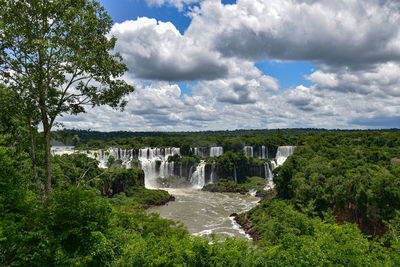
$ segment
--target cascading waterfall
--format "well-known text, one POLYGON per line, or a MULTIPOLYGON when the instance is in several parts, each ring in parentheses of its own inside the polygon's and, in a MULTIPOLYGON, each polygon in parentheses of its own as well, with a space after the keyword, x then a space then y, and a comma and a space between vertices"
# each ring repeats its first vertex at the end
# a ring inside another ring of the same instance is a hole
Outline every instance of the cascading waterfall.
POLYGON ((210 157, 218 157, 222 155, 223 153, 223 147, 211 147, 210 150, 210 157))
POLYGON ((256 157, 260 159, 264 159, 269 158, 268 153, 268 147, 263 145, 263 146, 254 147, 252 146, 244 146, 243 149, 245 152, 246 156, 251 157, 256 157))
POLYGON ((50 152, 52 156, 58 155, 69 154, 73 154, 75 152, 75 148, 72 146, 52 146, 50 152))
POLYGON ((130 168, 131 166, 131 161, 133 160, 134 154, 133 150, 120 149, 116 148, 110 148, 105 151, 103 150, 99 150, 92 153, 87 154, 88 157, 90 157, 94 158, 99 161, 99 167, 101 168, 105 168, 109 167, 107 165, 108 161, 111 156, 116 160, 121 160, 122 162, 122 167, 125 168, 130 168))
POLYGON ((277 152, 275 159, 276 157, 277 166, 281 166, 286 160, 286 159, 294 153, 294 150, 297 148, 294 146, 279 146, 277 152))
POLYGON ((188 181, 192 180, 191 179, 193 166, 192 165, 189 169, 188 177, 188 181))
POLYGON ((203 161, 201 161, 196 168, 195 172, 191 175, 190 182, 193 186, 195 188, 201 189, 205 184, 205 169, 206 163, 203 161))
MULTIPOLYGON (((137 155, 135 150, 130 150, 115 148, 109 148, 106 150, 101 150, 86 152, 87 156, 97 159, 101 168, 107 168, 109 158, 112 156, 115 160, 121 160, 123 168, 131 168, 133 159, 138 159, 138 167, 144 170, 145 176, 145 186, 149 188, 157 187, 156 179, 160 177, 164 178, 175 174, 174 169, 174 162, 168 162, 168 157, 176 154, 180 155, 180 148, 147 148, 139 149, 137 155)), ((268 182, 267 188, 273 188, 272 176, 273 177, 272 171, 277 167, 282 165, 289 156, 293 154, 296 148, 295 146, 282 146, 278 147, 275 159, 269 163, 265 163, 264 168, 265 177, 268 182)), ((199 187, 204 184, 205 178, 205 168, 206 164, 203 160, 194 171, 190 168, 188 175, 188 179, 195 187, 199 187)), ((202 157, 217 157, 223 154, 223 147, 210 147, 208 148, 191 148, 194 153, 202 157)), ((255 148, 251 146, 244 146, 244 150, 247 156, 260 158, 261 159, 268 158, 268 146, 259 146, 255 148)), ((56 154, 75 153, 75 149, 68 147, 68 149, 64 149, 53 148, 51 153, 56 154)), ((212 163, 211 168, 209 183, 214 183, 216 178, 215 173, 216 166, 212 163)), ((236 184, 237 182, 237 168, 234 165, 233 175, 236 184)), ((179 176, 182 177, 182 166, 180 163, 179 176)))
POLYGON ((206 157, 208 156, 207 152, 207 148, 202 148, 196 147, 192 149, 193 153, 198 156, 201 157, 206 157))
POLYGON ((215 164, 212 164, 211 168, 210 179, 210 183, 213 184, 214 184, 215 180, 214 182, 215 178, 215 164))
POLYGON ((259 154, 259 157, 260 159, 264 159, 268 158, 268 148, 265 146, 261 146, 260 149, 261 150, 259 154))
POLYGON ((244 148, 243 148, 245 152, 246 156, 251 157, 253 157, 254 153, 253 148, 252 146, 244 146, 244 148))
POLYGON ((271 170, 273 170, 278 166, 275 161, 276 160, 272 161, 271 162, 271 170))
POLYGON ((267 182, 265 189, 266 190, 272 189, 274 188, 273 177, 272 170, 271 170, 273 166, 270 167, 270 166, 271 165, 266 162, 264 165, 265 174, 265 178, 267 182))
POLYGON ((157 186, 156 179, 159 177, 163 178, 174 175, 174 162, 168 162, 168 157, 176 154, 180 155, 180 148, 167 148, 163 149, 159 148, 145 148, 139 150, 139 158, 140 166, 143 170, 145 174, 145 188, 156 188, 157 186), (157 162, 160 162, 159 168, 157 171, 157 162))
POLYGON ((267 190, 275 188, 274 187, 272 170, 273 170, 277 167, 282 165, 286 160, 287 158, 293 154, 296 147, 294 146, 279 146, 277 150, 277 152, 275 160, 270 162, 270 168, 268 168, 269 172, 268 174, 269 178, 267 181, 267 186, 263 189, 267 190))
POLYGON ((265 180, 266 179, 268 180, 273 178, 272 169, 269 163, 265 162, 267 163, 264 163, 265 176, 265 180))
POLYGON ((211 147, 207 148, 203 147, 195 147, 190 150, 196 155, 203 158, 208 157, 217 157, 223 154, 223 147, 211 147))

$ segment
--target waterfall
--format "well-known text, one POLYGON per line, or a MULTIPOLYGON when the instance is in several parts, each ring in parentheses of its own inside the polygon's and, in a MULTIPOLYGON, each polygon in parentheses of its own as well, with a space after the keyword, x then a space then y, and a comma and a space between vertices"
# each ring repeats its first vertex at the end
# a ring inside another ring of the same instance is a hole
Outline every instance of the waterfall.
POLYGON ((208 156, 207 152, 207 148, 202 148, 196 147, 191 150, 195 153, 194 154, 200 157, 206 157, 208 156))
POLYGON ((210 183, 213 184, 215 183, 215 172, 214 174, 215 170, 215 164, 212 164, 211 168, 210 179, 210 183))
POLYGON ((264 159, 265 157, 265 146, 261 146, 261 152, 259 156, 260 159, 264 159))
POLYGON ((192 180, 191 179, 193 166, 192 165, 189 169, 188 177, 188 181, 192 180))
POLYGON ((264 165, 265 174, 265 178, 267 182, 266 187, 263 189, 268 190, 269 190, 274 188, 273 177, 272 171, 270 165, 266 162, 264 165))
POLYGON ((201 161, 196 168, 195 172, 191 175, 190 182, 193 186, 195 188, 202 189, 205 184, 205 167, 206 163, 203 161, 201 161))
MULTIPOLYGON (((144 170, 145 176, 145 185, 148 189, 157 187, 156 179, 160 177, 163 178, 174 175, 179 170, 174 171, 175 162, 168 162, 168 157, 176 154, 180 155, 180 148, 145 148, 139 149, 137 154, 135 150, 130 150, 110 147, 106 150, 96 150, 87 152, 86 155, 99 161, 99 168, 108 168, 107 164, 110 157, 113 156, 115 160, 121 160, 123 168, 131 168, 133 159, 138 159, 138 167, 144 170)), ((269 163, 265 163, 264 168, 265 177, 268 181, 269 188, 273 188, 272 177, 272 170, 282 165, 289 156, 293 154, 296 148, 295 146, 282 146, 278 147, 275 160, 269 163)), ((205 175, 205 163, 203 160, 194 171, 190 168, 188 175, 188 179, 194 186, 199 187, 204 185, 205 175)), ((204 157, 216 157, 223 154, 223 147, 219 147, 201 148, 191 148, 195 154, 204 157)), ((258 146, 255 151, 253 146, 244 146, 244 150, 247 156, 251 157, 268 158, 268 146, 258 146)), ((71 148, 67 148, 57 149, 55 146, 52 150, 52 154, 62 154, 70 152, 71 148)), ((215 165, 212 163, 209 183, 215 183, 216 178, 215 165)), ((233 173, 233 178, 237 184, 237 168, 234 164, 233 173)), ((179 176, 182 177, 182 165, 180 163, 179 176)), ((262 166, 260 170, 260 175, 262 175, 262 166)))
POLYGON ((163 178, 170 176, 174 174, 174 162, 168 162, 168 157, 176 154, 180 155, 180 148, 163 148, 165 149, 157 148, 145 148, 139 150, 139 154, 138 159, 140 163, 140 166, 143 170, 145 174, 145 188, 153 188, 157 187, 156 179, 160 177, 163 178), (157 172, 157 161, 161 162, 160 163, 160 167, 157 172))
POLYGON ((237 178, 236 165, 234 165, 234 179, 236 185, 237 183, 237 178))
POLYGON ((296 147, 294 146, 279 146, 277 152, 275 159, 276 157, 277 166, 281 166, 286 160, 287 158, 293 154, 296 147))
POLYGON ((277 165, 275 160, 273 161, 271 161, 271 170, 273 170, 279 165, 277 165))
POLYGON ((273 178, 272 169, 273 171, 276 167, 280 166, 285 162, 287 158, 293 154, 296 147, 294 146, 280 146, 278 148, 275 160, 271 161, 270 165, 266 163, 265 164, 264 166, 265 170, 265 176, 267 180, 267 184, 265 188, 263 189, 268 190, 275 188, 274 187, 273 178))
POLYGON ((223 147, 212 147, 208 148, 202 147, 195 147, 190 150, 196 155, 203 158, 208 157, 217 157, 223 154, 223 147))
POLYGON ((265 179, 267 180, 272 178, 272 172, 270 167, 268 163, 266 162, 265 161, 264 165, 265 179))
POLYGON ((217 157, 222 155, 223 153, 223 147, 211 147, 210 150, 210 157, 217 157))
POLYGON ((131 162, 133 159, 133 150, 129 150, 116 148, 109 148, 106 150, 99 150, 85 154, 89 157, 94 158, 99 161, 99 167, 101 168, 105 168, 109 167, 107 165, 108 161, 111 156, 116 160, 121 160, 122 162, 122 167, 125 168, 130 168, 131 166, 131 162), (97 153, 97 156, 93 155, 97 153))
POLYGON ((58 155, 69 154, 73 154, 75 152, 75 148, 72 146, 52 146, 50 150, 52 151, 50 152, 52 156, 58 155))
POLYGON ((260 151, 259 156, 260 159, 264 159, 268 158, 268 147, 267 147, 263 145, 263 146, 260 147, 260 151))
POLYGON ((254 153, 253 152, 253 147, 251 146, 244 146, 244 148, 243 148, 245 152, 246 156, 251 157, 253 157, 254 153))

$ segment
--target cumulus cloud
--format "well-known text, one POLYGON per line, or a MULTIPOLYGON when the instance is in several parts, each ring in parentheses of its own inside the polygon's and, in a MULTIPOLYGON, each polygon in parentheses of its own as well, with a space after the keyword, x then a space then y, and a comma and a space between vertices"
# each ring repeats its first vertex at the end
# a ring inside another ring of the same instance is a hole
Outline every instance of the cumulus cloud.
MULTIPOLYGON (((123 55, 131 71, 139 78, 154 80, 177 81, 212 80, 224 78, 232 74, 231 61, 237 59, 254 62, 267 59, 290 60, 309 60, 319 67, 329 68, 333 72, 346 67, 355 70, 367 70, 389 61, 398 62, 400 58, 400 2, 396 1, 371 0, 361 1, 353 0, 323 1, 305 0, 239 0, 234 5, 223 5, 221 1, 211 0, 147 0, 152 4, 161 5, 167 3, 179 5, 200 2, 200 6, 194 7, 190 14, 192 22, 184 34, 180 34, 171 22, 159 22, 154 19, 140 18, 134 21, 126 21, 114 26, 111 33, 118 38, 116 50, 123 55)), ((335 87, 335 76, 317 72, 312 79, 320 82, 327 86, 335 87)))
POLYGON ((284 95, 287 102, 304 111, 315 111, 315 110, 320 108, 322 100, 314 93, 313 92, 313 88, 308 88, 302 85, 299 85, 301 86, 297 86, 294 90, 288 90, 284 95))
POLYGON ((171 22, 160 22, 156 20, 143 17, 133 21, 126 21, 122 23, 114 25, 110 34, 118 38, 116 46, 116 50, 121 53, 130 70, 139 78, 154 80, 179 81, 202 80, 208 80, 223 77, 227 74, 228 70, 226 63, 219 55, 219 53, 206 49, 197 43, 195 39, 187 38, 179 33, 179 32, 171 22))
POLYGON ((309 79, 309 80, 316 83, 317 89, 322 90, 331 90, 343 92, 352 92, 365 95, 374 95, 381 98, 392 97, 400 97, 400 65, 389 61, 388 63, 380 64, 369 70, 352 70, 347 68, 337 69, 336 73, 326 72, 319 70, 314 72, 305 78, 309 79))
POLYGON ((210 81, 200 82, 196 87, 197 92, 202 91, 201 94, 206 95, 216 95, 216 99, 221 102, 232 104, 246 104, 255 103, 259 101, 263 98, 267 96, 269 92, 278 90, 279 86, 276 80, 270 76, 262 75, 258 76, 260 77, 250 78, 245 78, 241 77, 226 79, 219 79, 214 81, 210 81))
POLYGON ((219 2, 213 1, 206 1, 192 13, 193 19, 186 35, 200 36, 212 47, 228 57, 239 57, 256 60, 267 59, 294 60, 306 60, 336 66, 348 66, 354 68, 364 68, 371 64, 400 59, 400 30, 399 1, 367 0, 363 1, 353 0, 339 0, 335 1, 327 0, 316 1, 306 0, 238 0, 236 5, 223 5, 219 2))
POLYGON ((77 117, 67 116, 61 119, 66 127, 88 128, 105 131, 118 130, 148 131, 161 130, 166 131, 189 130, 261 128, 304 127, 343 128, 365 128, 396 127, 400 112, 399 97, 382 98, 375 96, 330 90, 320 90, 317 85, 309 86, 298 86, 294 89, 289 89, 279 94, 272 91, 265 91, 257 101, 251 101, 247 103, 233 104, 219 100, 219 94, 214 85, 207 82, 197 84, 192 96, 183 94, 178 85, 164 82, 136 86, 136 91, 128 97, 128 105, 123 113, 104 107, 97 108, 77 117), (209 95, 200 93, 207 88, 213 92, 209 95))

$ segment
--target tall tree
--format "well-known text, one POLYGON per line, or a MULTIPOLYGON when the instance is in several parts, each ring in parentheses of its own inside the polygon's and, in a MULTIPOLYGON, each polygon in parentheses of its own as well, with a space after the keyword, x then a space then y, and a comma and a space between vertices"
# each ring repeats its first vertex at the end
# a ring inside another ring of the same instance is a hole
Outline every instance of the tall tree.
POLYGON ((97 1, 87 0, 0 0, 0 80, 18 95, 22 102, 20 107, 28 107, 39 114, 44 137, 45 161, 45 188, 48 195, 51 191, 50 151, 51 129, 55 124, 57 117, 67 113, 74 114, 85 112, 85 105, 96 106, 105 104, 115 108, 122 108, 127 104, 123 97, 135 89, 120 78, 128 68, 122 62, 122 57, 117 53, 112 53, 117 39, 109 35, 113 21, 97 1))

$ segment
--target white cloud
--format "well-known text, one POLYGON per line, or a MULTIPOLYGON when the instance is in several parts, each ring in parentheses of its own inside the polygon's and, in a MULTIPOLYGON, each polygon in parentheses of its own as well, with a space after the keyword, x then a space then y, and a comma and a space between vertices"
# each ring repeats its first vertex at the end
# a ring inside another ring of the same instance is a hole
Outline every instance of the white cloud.
POLYGON ((335 1, 327 0, 318 1, 304 0, 238 0, 236 5, 224 5, 215 1, 206 1, 192 13, 193 19, 191 24, 185 35, 199 37, 225 56, 257 60, 265 59, 296 60, 306 60, 336 66, 349 66, 355 68, 364 68, 371 64, 400 59, 400 30, 399 1, 367 0, 363 1, 353 0, 339 0, 335 1))
POLYGON ((381 98, 392 97, 400 97, 400 66, 398 63, 388 62, 389 63, 379 64, 368 70, 353 70, 345 68, 336 69, 336 73, 326 72, 319 70, 306 77, 309 80, 316 83, 319 90, 331 90, 345 92, 352 92, 367 95, 373 95, 381 98))
POLYGON ((299 86, 294 89, 289 89, 279 94, 272 92, 265 92, 255 101, 233 104, 219 100, 220 89, 209 82, 198 83, 193 92, 193 96, 185 95, 181 96, 181 90, 177 85, 164 82, 158 82, 151 85, 136 85, 136 91, 130 95, 128 105, 123 113, 104 107, 89 110, 87 114, 77 116, 67 116, 61 119, 67 127, 88 128, 105 131, 118 130, 147 131, 162 130, 167 131, 190 130, 259 128, 308 127, 341 128, 355 128, 394 127, 399 121, 400 108, 399 103, 400 97, 381 98, 376 96, 330 90, 322 90, 316 85, 310 87, 299 86), (209 95, 202 95, 201 93, 206 87, 213 92, 209 95))
POLYGON ((187 38, 180 34, 173 24, 169 22, 159 22, 154 19, 144 18, 145 17, 132 21, 126 21, 122 23, 114 25, 110 33, 118 38, 116 46, 116 50, 121 53, 130 70, 139 78, 154 80, 181 81, 203 79, 207 80, 222 77, 226 75, 228 71, 228 67, 223 59, 217 53, 204 48, 195 39, 187 38))
POLYGON ((325 73, 319 70, 318 70, 306 77, 306 78, 314 82, 319 84, 320 86, 327 87, 337 87, 339 83, 338 78, 337 80, 336 74, 332 73, 325 73))

